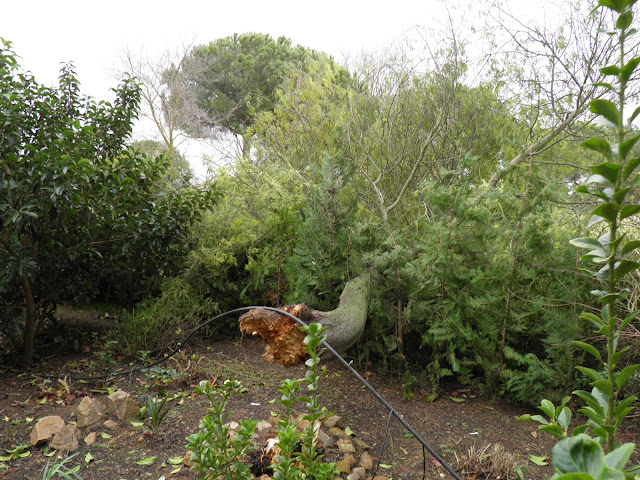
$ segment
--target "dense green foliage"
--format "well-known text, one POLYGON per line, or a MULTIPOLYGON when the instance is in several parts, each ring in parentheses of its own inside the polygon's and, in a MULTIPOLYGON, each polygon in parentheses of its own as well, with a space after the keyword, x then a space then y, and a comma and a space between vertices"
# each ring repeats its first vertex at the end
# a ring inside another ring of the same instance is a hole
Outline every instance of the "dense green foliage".
POLYGON ((189 227, 213 201, 213 192, 186 187, 167 189, 169 162, 161 155, 152 159, 125 145, 138 111, 139 87, 132 78, 126 79, 115 91, 115 104, 94 101, 80 96, 79 84, 72 66, 68 65, 61 70, 58 88, 41 87, 33 77, 21 71, 9 44, 3 42, 0 52, 0 204, 0 294, 5 304, 27 314, 16 316, 26 318, 23 339, 23 363, 31 364, 38 310, 65 300, 70 301, 112 295, 127 302, 137 301, 149 286, 148 280, 174 272, 180 256, 188 245, 189 227))
MULTIPOLYGON (((366 332, 350 353, 359 364, 421 382, 436 390, 451 382, 477 385, 489 393, 532 404, 546 398, 556 401, 587 382, 574 371, 578 364, 604 379, 606 373, 588 353, 610 350, 600 342, 584 350, 589 331, 576 314, 583 307, 597 315, 601 306, 587 291, 613 291, 598 284, 611 271, 634 266, 631 246, 617 268, 602 239, 587 241, 610 268, 595 279, 581 271, 579 257, 568 239, 594 234, 602 223, 583 225, 593 202, 603 200, 595 214, 609 221, 617 214, 626 220, 617 228, 634 245, 638 234, 630 220, 636 206, 612 202, 607 192, 578 186, 598 154, 614 157, 615 134, 592 121, 596 113, 615 123, 608 99, 617 92, 606 82, 594 85, 589 72, 597 58, 610 58, 619 40, 601 32, 574 46, 560 37, 548 43, 543 30, 528 30, 542 50, 518 51, 536 66, 547 62, 555 67, 533 82, 515 61, 491 62, 491 73, 479 76, 456 38, 434 35, 439 46, 411 44, 407 51, 364 57, 347 70, 325 55, 263 34, 234 35, 195 48, 171 74, 183 74, 196 106, 183 104, 181 129, 195 137, 221 130, 243 137, 244 154, 215 173, 220 199, 209 212, 210 193, 190 189, 186 166, 177 152, 171 169, 152 141, 136 144, 148 157, 124 146, 136 114, 139 92, 131 79, 118 88, 115 105, 81 101, 72 69, 64 69, 58 89, 44 89, 16 70, 12 55, 3 56, 5 88, 32 100, 34 112, 51 116, 45 128, 34 126, 35 113, 21 114, 15 99, 6 104, 0 158, 5 164, 1 210, 4 269, 12 274, 0 287, 11 305, 23 295, 20 279, 45 278, 56 288, 33 296, 41 301, 84 295, 124 294, 132 301, 140 299, 142 280, 163 278, 160 296, 148 297, 127 314, 118 331, 126 351, 157 350, 208 316, 244 305, 303 303, 324 311, 336 307, 344 283, 369 268, 374 279, 366 332), (12 128, 33 136, 14 145, 12 128), (587 141, 588 155, 582 154, 578 143, 591 135, 604 139, 587 141), (585 107, 594 96, 600 102, 590 117, 585 107), (586 202, 575 194, 583 189, 593 194, 586 202)), ((578 20, 583 4, 568 4, 573 15, 559 31, 580 35, 606 20, 606 14, 578 20)), ((228 318, 207 329, 221 337, 236 334, 236 319, 228 318)), ((624 317, 638 297, 621 293, 616 307, 624 317)), ((636 141, 631 137, 622 152, 635 159, 636 141)), ((626 202, 638 200, 633 182, 623 195, 626 202)), ((613 167, 593 171, 606 180, 613 167)), ((601 4, 618 7, 623 4, 612 0, 601 4)), ((611 66, 601 74, 621 73, 611 66)))
MULTIPOLYGON (((368 60, 356 67, 351 84, 343 82, 341 69, 320 54, 280 77, 269 107, 256 111, 244 133, 254 138, 254 157, 240 159, 217 175, 223 198, 194 230, 198 241, 178 282, 170 285, 167 294, 177 286, 193 301, 195 316, 228 310, 241 305, 301 303, 323 310, 335 308, 345 281, 372 267, 374 278, 367 330, 352 353, 361 364, 371 362, 377 369, 418 378, 437 389, 443 382, 473 383, 491 392, 532 404, 545 396, 557 400, 583 383, 573 368, 584 361, 584 353, 570 343, 587 335, 584 325, 577 320, 576 308, 589 303, 590 279, 576 269, 578 256, 567 240, 581 234, 582 205, 574 206, 571 183, 581 175, 567 164, 580 165, 578 143, 568 139, 535 156, 541 163, 523 162, 502 172, 497 188, 486 183, 503 160, 515 157, 531 133, 523 119, 513 116, 513 104, 502 100, 500 86, 489 82, 468 86, 464 53, 453 46, 437 51, 427 68, 416 69, 407 56, 368 60)), ((155 308, 151 302, 130 319, 140 326, 166 316, 156 312, 173 311, 164 300, 155 308)), ((209 329, 222 336, 235 333, 235 320, 230 318, 209 329)), ((147 334, 138 349, 157 346, 147 334)), ((172 317, 189 316, 187 310, 172 317)))

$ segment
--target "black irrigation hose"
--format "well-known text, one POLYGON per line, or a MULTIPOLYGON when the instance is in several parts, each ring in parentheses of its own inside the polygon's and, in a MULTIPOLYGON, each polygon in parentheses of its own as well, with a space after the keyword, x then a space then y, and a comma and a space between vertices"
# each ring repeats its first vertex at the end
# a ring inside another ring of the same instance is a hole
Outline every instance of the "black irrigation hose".
MULTIPOLYGON (((394 416, 414 437, 423 446, 423 454, 425 449, 435 458, 455 480, 463 480, 448 464, 404 419, 356 370, 352 368, 350 364, 325 341, 322 345, 341 363, 386 407, 390 414, 394 416)), ((215 316, 194 328, 182 341, 177 344, 177 349, 167 356, 157 361, 145 366, 133 368, 127 371, 106 375, 89 377, 92 379, 131 374, 135 371, 148 369, 161 363, 175 356, 180 348, 200 329, 218 319, 231 314, 249 310, 260 309, 272 311, 288 317, 302 326, 308 326, 305 322, 287 312, 277 308, 262 306, 251 306, 247 307, 240 307, 215 316)), ((423 466, 426 472, 426 465, 423 466)))
MULTIPOLYGON (((393 408, 358 372, 353 369, 346 360, 331 347, 328 343, 324 342, 323 346, 355 376, 389 411, 422 445, 447 471, 451 476, 457 480, 462 480, 461 478, 431 446, 426 443, 426 442, 393 408)), ((268 307, 243 307, 227 312, 228 314, 244 310, 249 310, 259 308, 276 312, 292 319, 302 326, 307 326, 303 321, 285 311, 276 308, 268 307)))

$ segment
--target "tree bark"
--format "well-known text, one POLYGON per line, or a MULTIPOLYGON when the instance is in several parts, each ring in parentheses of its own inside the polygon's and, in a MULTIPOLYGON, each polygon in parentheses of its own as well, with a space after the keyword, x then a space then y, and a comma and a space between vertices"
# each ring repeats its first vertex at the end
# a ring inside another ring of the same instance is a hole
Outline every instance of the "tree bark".
POLYGON ((22 363, 25 368, 28 368, 32 366, 35 337, 36 317, 36 308, 35 299, 31 283, 27 275, 23 273, 22 280, 23 290, 26 308, 25 328, 23 338, 23 354, 22 363))
MULTIPOLYGON (((364 331, 367 317, 370 291, 370 274, 366 273, 347 282, 341 296, 338 308, 328 312, 317 311, 304 304, 286 306, 281 309, 307 323, 319 323, 328 328, 325 334, 327 338, 326 342, 339 353, 346 351, 358 341, 364 331)), ((272 362, 278 362, 288 367, 303 362, 306 357, 303 341, 306 334, 301 332, 297 323, 284 315, 258 308, 250 311, 240 317, 240 328, 243 334, 252 334, 267 342, 263 359, 272 362)))

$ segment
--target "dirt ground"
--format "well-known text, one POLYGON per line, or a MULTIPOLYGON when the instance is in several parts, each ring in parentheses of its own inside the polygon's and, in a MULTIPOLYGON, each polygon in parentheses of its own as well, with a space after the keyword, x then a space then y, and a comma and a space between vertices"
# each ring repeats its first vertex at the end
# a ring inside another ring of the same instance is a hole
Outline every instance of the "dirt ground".
MULTIPOLYGON (((228 409, 232 420, 268 420, 282 411, 276 389, 285 378, 304 377, 305 366, 286 368, 262 361, 263 345, 251 338, 217 343, 202 339, 152 371, 114 376, 109 374, 129 371, 131 361, 118 354, 117 345, 101 343, 99 335, 91 334, 97 344, 83 345, 80 352, 59 351, 40 362, 33 371, 21 373, 12 368, 0 366, 0 478, 29 480, 41 478, 46 464, 53 460, 46 447, 25 448, 21 459, 15 448, 29 443, 30 430, 40 417, 59 414, 67 421, 75 421, 75 409, 84 395, 103 399, 117 387, 129 391, 136 400, 146 389, 167 390, 172 400, 167 403, 169 411, 156 434, 150 434, 146 428, 121 421, 111 430, 100 424, 95 430, 98 440, 90 446, 81 441, 78 454, 66 464, 70 467, 79 466, 78 474, 84 479, 194 479, 199 477, 185 466, 170 464, 186 453, 186 437, 195 431, 208 406, 207 399, 193 395, 199 380, 237 379, 247 388, 245 393, 231 397, 228 409), (138 463, 149 457, 157 457, 149 466, 138 463), (69 390, 58 379, 66 379, 69 390)), ((530 409, 487 399, 471 390, 456 386, 444 392, 433 402, 425 401, 428 391, 416 391, 412 399, 403 399, 401 384, 391 379, 360 372, 380 394, 432 448, 467 479, 513 478, 505 473, 485 468, 487 463, 478 463, 482 452, 505 463, 528 464, 527 478, 539 479, 551 477, 551 467, 532 464, 529 455, 548 456, 554 441, 531 424, 515 421, 523 413, 534 413, 530 409), (494 448, 503 448, 502 453, 495 453, 494 448)), ((336 361, 325 361, 326 372, 321 382, 323 392, 322 403, 328 410, 342 417, 343 424, 352 432, 352 439, 365 442, 378 466, 367 473, 395 479, 451 478, 444 469, 422 446, 389 412, 343 365, 336 361)), ((630 424, 624 441, 639 441, 638 424, 630 424)), ((338 461, 337 454, 326 450, 326 461, 338 461)))

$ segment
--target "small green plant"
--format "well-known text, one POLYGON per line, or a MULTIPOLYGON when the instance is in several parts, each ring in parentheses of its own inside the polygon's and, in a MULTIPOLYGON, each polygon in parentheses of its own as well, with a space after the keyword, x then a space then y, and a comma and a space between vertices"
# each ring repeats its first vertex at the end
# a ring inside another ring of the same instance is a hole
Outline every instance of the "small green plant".
POLYGON ((325 329, 319 324, 311 324, 300 329, 307 334, 304 340, 305 351, 309 357, 305 363, 308 369, 304 379, 285 380, 278 390, 282 395, 280 402, 285 406, 287 413, 278 423, 278 445, 280 449, 280 454, 274 457, 273 476, 276 480, 293 480, 301 478, 320 480, 330 478, 337 472, 333 463, 322 462, 323 456, 317 453, 316 430, 320 417, 325 413, 320 404, 321 393, 318 389, 319 379, 324 372, 324 368, 319 366, 321 354, 325 351, 319 348, 326 339, 324 333, 325 329), (304 401, 307 411, 303 418, 308 424, 300 431, 292 419, 291 414, 294 404, 304 401), (306 383, 308 396, 297 396, 302 383, 306 383))
MULTIPOLYGON (((320 417, 328 413, 320 404, 321 393, 318 386, 319 380, 324 370, 320 365, 320 357, 324 350, 319 348, 326 339, 323 334, 326 329, 318 324, 312 324, 300 329, 307 334, 304 340, 305 350, 309 357, 305 363, 308 368, 304 379, 288 379, 283 381, 278 390, 281 395, 280 402, 286 412, 278 423, 278 453, 274 455, 273 478, 277 480, 296 480, 301 479, 322 480, 331 478, 338 473, 333 463, 322 462, 322 458, 317 449, 317 431, 320 417), (300 402, 304 402, 307 412, 301 418, 306 421, 306 426, 301 429, 293 414, 294 406, 300 402), (300 395, 302 384, 306 384, 307 395, 300 395)), ((201 382, 196 392, 207 396, 211 404, 207 414, 202 420, 198 432, 188 437, 188 448, 193 452, 191 458, 194 463, 192 470, 196 470, 202 479, 214 479, 219 477, 232 480, 253 478, 248 466, 243 462, 243 458, 252 447, 250 440, 257 421, 247 421, 240 424, 240 428, 230 438, 227 422, 229 418, 226 408, 230 395, 244 392, 240 382, 226 380, 223 385, 216 385, 209 382, 201 382)))
POLYGON ((82 477, 76 472, 80 469, 80 464, 72 468, 67 467, 66 464, 78 454, 76 454, 66 457, 60 460, 58 455, 54 454, 53 458, 48 460, 43 471, 42 480, 50 480, 56 478, 61 478, 65 480, 82 480, 82 477))
POLYGON ((243 393, 244 389, 240 382, 227 380, 221 385, 206 381, 202 381, 196 391, 197 395, 206 395, 210 402, 211 407, 207 409, 207 414, 200 422, 198 432, 187 437, 188 447, 192 452, 191 459, 194 464, 191 469, 197 471, 200 479, 205 480, 221 478, 228 480, 249 480, 253 478, 248 466, 243 462, 243 458, 252 447, 251 438, 255 429, 256 421, 246 421, 241 423, 235 435, 231 436, 228 424, 229 414, 225 411, 230 395, 243 393))
POLYGON ((169 398, 166 390, 161 390, 161 398, 148 392, 143 396, 144 400, 144 404, 140 414, 147 418, 144 423, 154 435, 158 433, 160 426, 170 409, 167 405, 169 398))

